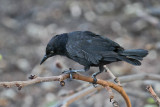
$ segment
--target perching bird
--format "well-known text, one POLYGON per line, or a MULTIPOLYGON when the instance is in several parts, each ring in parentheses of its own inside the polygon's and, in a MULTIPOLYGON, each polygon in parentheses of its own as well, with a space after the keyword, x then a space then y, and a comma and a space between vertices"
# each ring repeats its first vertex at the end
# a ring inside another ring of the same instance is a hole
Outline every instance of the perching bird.
POLYGON ((72 70, 67 72, 80 72, 89 70, 90 67, 93 66, 99 67, 99 72, 93 73, 92 78, 94 79, 93 83, 95 84, 97 80, 96 78, 96 74, 97 75, 104 71, 104 67, 103 66, 110 63, 120 61, 124 61, 137 66, 141 65, 140 59, 141 61, 148 53, 148 51, 146 50, 140 49, 136 49, 126 50, 117 43, 109 39, 91 32, 89 31, 74 31, 76 32, 65 33, 54 36, 49 42, 46 48, 46 53, 40 64, 41 64, 48 58, 56 55, 60 55, 65 56, 75 61, 84 66, 84 69, 80 70, 72 70))

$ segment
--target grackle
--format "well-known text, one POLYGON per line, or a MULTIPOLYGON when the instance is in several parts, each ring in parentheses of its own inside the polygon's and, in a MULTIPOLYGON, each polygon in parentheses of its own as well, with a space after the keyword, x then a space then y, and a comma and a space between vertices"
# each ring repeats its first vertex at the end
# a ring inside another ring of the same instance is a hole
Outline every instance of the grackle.
POLYGON ((84 66, 84 69, 78 70, 74 70, 64 71, 67 73, 79 72, 83 72, 89 70, 90 67, 93 66, 99 67, 99 72, 93 73, 92 75, 93 81, 94 79, 93 84, 96 84, 97 79, 96 78, 97 75, 104 71, 104 69, 103 65, 105 65, 114 62, 120 61, 124 61, 136 66, 142 65, 140 61, 148 54, 148 51, 147 50, 139 49, 134 49, 126 50, 117 43, 109 39, 91 32, 89 31, 75 31, 73 32, 60 34, 53 37, 49 42, 46 48, 46 53, 42 60, 40 64, 41 64, 48 58, 56 55, 60 55, 65 56, 75 61, 84 66))

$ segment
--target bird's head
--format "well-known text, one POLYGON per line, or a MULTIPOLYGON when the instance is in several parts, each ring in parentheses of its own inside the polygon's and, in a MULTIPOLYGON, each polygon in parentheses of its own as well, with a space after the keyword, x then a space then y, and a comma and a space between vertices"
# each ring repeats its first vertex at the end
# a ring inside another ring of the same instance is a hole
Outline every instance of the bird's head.
POLYGON ((55 55, 64 55, 65 53, 67 40, 68 38, 66 33, 58 35, 57 35, 52 38, 49 42, 46 48, 46 53, 43 58, 40 64, 41 64, 50 57, 54 56, 55 55))
POLYGON ((53 46, 48 44, 46 48, 46 53, 41 61, 41 63, 39 64, 41 64, 50 57, 54 56, 55 54, 54 47, 53 46))

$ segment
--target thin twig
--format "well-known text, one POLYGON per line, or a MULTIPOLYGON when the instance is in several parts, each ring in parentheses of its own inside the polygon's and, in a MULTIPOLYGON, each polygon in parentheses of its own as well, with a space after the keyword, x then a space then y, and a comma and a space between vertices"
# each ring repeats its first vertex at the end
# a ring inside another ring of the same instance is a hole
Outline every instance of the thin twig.
POLYGON ((150 91, 150 93, 153 98, 157 103, 160 107, 160 99, 157 95, 153 89, 151 85, 148 85, 150 86, 146 86, 148 87, 146 88, 149 93, 150 91))
POLYGON ((67 97, 72 95, 76 93, 85 89, 91 85, 88 84, 84 84, 78 88, 74 90, 72 90, 68 92, 64 93, 59 96, 63 97, 67 97))
POLYGON ((126 83, 140 80, 155 80, 160 81, 160 75, 154 74, 144 73, 140 73, 142 74, 134 74, 125 76, 119 77, 119 80, 122 82, 120 83, 125 83, 128 82, 126 83))
POLYGON ((114 97, 114 95, 110 87, 109 86, 105 86, 105 88, 108 92, 110 97, 110 101, 111 103, 114 97))
POLYGON ((110 98, 110 102, 112 102, 113 107, 119 107, 119 105, 117 101, 115 100, 114 99, 114 95, 110 87, 108 86, 107 86, 104 88, 108 91, 110 98))
POLYGON ((59 76, 44 77, 37 77, 33 79, 25 81, 18 81, 4 82, 0 82, 0 86, 2 86, 7 88, 14 87, 15 86, 19 88, 17 89, 20 89, 24 87, 25 86, 31 85, 34 84, 43 82, 56 81, 60 81, 61 82, 66 79, 69 78, 69 75, 65 74, 63 74, 59 76))
MULTIPOLYGON (((63 101, 63 102, 58 103, 62 105, 62 107, 68 107, 68 105, 77 100, 83 97, 84 96, 85 96, 89 93, 91 93, 95 91, 101 87, 98 87, 94 88, 90 87, 88 88, 87 88, 77 93, 72 95, 72 96, 69 97, 64 100, 63 101)), ((55 107, 55 106, 54 105, 54 107, 55 107)))
POLYGON ((105 64, 104 67, 107 72, 114 81, 120 86, 122 86, 119 79, 117 79, 119 78, 115 76, 105 64))

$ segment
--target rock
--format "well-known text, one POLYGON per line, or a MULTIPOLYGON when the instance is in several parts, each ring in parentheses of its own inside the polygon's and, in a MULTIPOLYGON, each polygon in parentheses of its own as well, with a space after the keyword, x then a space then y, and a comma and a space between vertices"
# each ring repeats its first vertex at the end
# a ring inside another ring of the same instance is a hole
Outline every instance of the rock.
POLYGON ((122 28, 121 24, 117 21, 113 21, 111 24, 111 27, 113 31, 119 33, 117 32, 121 32, 122 28))
POLYGON ((136 21, 133 25, 133 30, 138 32, 139 31, 140 31, 147 27, 148 26, 146 21, 142 20, 140 20, 136 21))
POLYGON ((60 34, 68 32, 67 31, 67 29, 65 28, 59 28, 56 30, 56 34, 60 34))
POLYGON ((78 3, 79 2, 72 2, 70 5, 70 12, 73 17, 77 17, 76 18, 81 16, 82 12, 82 11, 78 3))
POLYGON ((118 66, 119 65, 113 66, 111 66, 111 69, 110 69, 112 73, 119 76, 119 75, 123 75, 127 73, 131 72, 133 66, 132 65, 125 62, 124 63, 118 66))
POLYGON ((8 17, 4 17, 1 22, 2 22, 4 26, 9 27, 7 28, 16 29, 20 27, 18 26, 20 26, 18 21, 14 19, 8 17))
POLYGON ((132 4, 129 4, 124 7, 124 13, 127 15, 133 15, 140 16, 144 14, 145 12, 141 3, 136 3, 132 4))
POLYGON ((52 34, 56 33, 56 31, 58 28, 57 29, 57 24, 51 23, 53 24, 49 24, 46 28, 46 32, 47 32, 52 35, 49 36, 54 36, 52 34))
POLYGON ((16 65, 17 63, 18 68, 22 70, 22 71, 26 71, 31 68, 31 67, 28 60, 26 59, 18 59, 16 65))
POLYGON ((160 42, 157 42, 155 45, 156 49, 160 50, 160 42))
POLYGON ((55 82, 43 82, 41 85, 42 88, 48 91, 55 90, 53 89, 57 87, 56 86, 55 82))
POLYGON ((155 50, 151 50, 148 55, 147 57, 152 60, 158 59, 157 58, 157 52, 155 50))
POLYGON ((33 97, 31 95, 27 95, 24 99, 23 106, 21 107, 31 107, 31 106, 33 102, 33 97))
POLYGON ((47 93, 45 96, 46 101, 48 102, 52 102, 57 99, 55 95, 52 93, 47 93))
POLYGON ((7 89, 1 92, 1 97, 4 98, 8 98, 13 100, 13 98, 14 100, 16 96, 16 92, 12 89, 7 89))
POLYGON ((29 23, 26 27, 26 33, 31 37, 42 40, 46 37, 43 35, 46 35, 45 28, 45 27, 37 24, 31 23, 29 23))
POLYGON ((36 75, 37 76, 41 74, 46 71, 46 68, 43 66, 37 65, 32 69, 31 73, 32 75, 36 75))
POLYGON ((115 5, 111 2, 106 2, 108 3, 104 2, 106 3, 102 2, 100 2, 96 4, 95 7, 97 12, 101 14, 103 14, 105 12, 110 12, 114 11, 115 7, 115 5))
POLYGON ((0 98, 0 107, 8 107, 9 103, 9 101, 8 100, 4 98, 0 98))
POLYGON ((155 48, 154 44, 148 44, 144 47, 148 50, 150 50, 155 48))
POLYGON ((0 63, 0 73, 3 73, 4 69, 7 67, 7 63, 6 60, 1 60, 0 63))
POLYGON ((157 94, 159 94, 160 92, 160 83, 155 83, 154 85, 154 89, 157 94))
POLYGON ((64 89, 61 89, 60 91, 59 89, 58 96, 60 96, 64 95, 68 93, 68 90, 64 89))
POLYGON ((91 22, 95 21, 96 17, 97 17, 95 13, 92 11, 87 11, 84 15, 87 20, 91 22))

